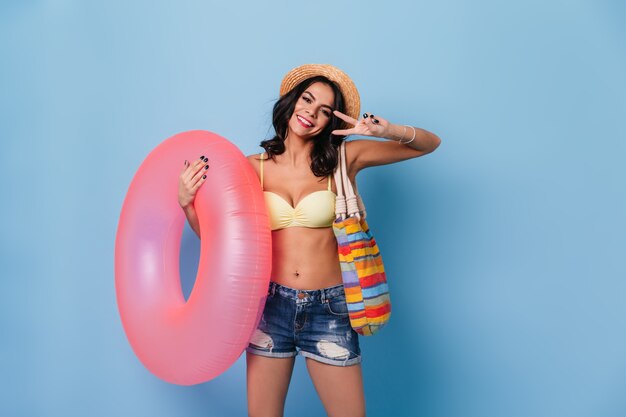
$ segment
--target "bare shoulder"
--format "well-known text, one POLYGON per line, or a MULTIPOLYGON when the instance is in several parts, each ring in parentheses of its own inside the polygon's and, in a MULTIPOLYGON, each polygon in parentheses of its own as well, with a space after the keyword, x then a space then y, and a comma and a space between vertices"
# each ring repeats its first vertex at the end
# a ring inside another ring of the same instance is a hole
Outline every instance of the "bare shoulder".
POLYGON ((251 154, 246 156, 246 157, 250 162, 254 164, 255 162, 258 166, 260 160, 263 158, 263 159, 267 159, 267 158, 264 151, 263 153, 251 154))
POLYGON ((246 157, 255 170, 258 176, 259 173, 260 167, 260 161, 262 154, 263 153, 259 153, 255 154, 247 155, 246 157))
POLYGON ((258 154, 251 154, 246 156, 246 157, 250 162, 250 163, 254 165, 256 163, 258 166, 260 158, 262 154, 260 153, 256 153, 258 154))

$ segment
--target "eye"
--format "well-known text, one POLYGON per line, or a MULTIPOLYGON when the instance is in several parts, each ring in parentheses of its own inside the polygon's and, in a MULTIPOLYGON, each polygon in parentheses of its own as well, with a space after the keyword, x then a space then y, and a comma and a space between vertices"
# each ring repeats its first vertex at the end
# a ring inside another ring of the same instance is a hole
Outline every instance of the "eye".
POLYGON ((302 96, 303 100, 307 102, 307 103, 311 103, 311 99, 306 96, 302 96))
POLYGON ((330 112, 328 110, 324 110, 322 111, 323 113, 326 117, 330 117, 330 112))

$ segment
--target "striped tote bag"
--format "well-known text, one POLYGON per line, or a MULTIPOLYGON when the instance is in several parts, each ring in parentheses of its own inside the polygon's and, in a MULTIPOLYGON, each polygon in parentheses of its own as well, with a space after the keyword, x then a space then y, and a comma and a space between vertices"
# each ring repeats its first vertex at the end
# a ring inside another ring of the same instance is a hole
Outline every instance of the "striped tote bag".
POLYGON ((359 334, 365 336, 373 335, 385 325, 390 318, 391 306, 387 282, 381 255, 378 247, 365 219, 366 215, 365 208, 360 197, 355 193, 347 174, 345 155, 345 140, 339 147, 340 161, 334 174, 337 189, 336 208, 336 219, 333 224, 333 230, 337 240, 339 259, 351 326, 359 334))

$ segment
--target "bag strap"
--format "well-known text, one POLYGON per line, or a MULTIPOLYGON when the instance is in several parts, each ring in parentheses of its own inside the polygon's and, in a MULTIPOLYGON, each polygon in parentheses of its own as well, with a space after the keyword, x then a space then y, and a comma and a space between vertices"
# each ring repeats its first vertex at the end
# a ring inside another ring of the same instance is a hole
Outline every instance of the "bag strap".
POLYGON ((339 160, 333 176, 335 181, 337 191, 335 205, 335 212, 336 218, 340 218, 343 220, 347 215, 347 208, 346 201, 343 190, 343 183, 341 175, 341 164, 339 160))
POLYGON ((365 219, 366 215, 365 207, 362 200, 359 195, 355 193, 351 182, 348 177, 347 172, 345 149, 345 141, 343 141, 339 148, 339 162, 334 173, 334 177, 338 193, 337 194, 335 209, 336 216, 345 219, 346 217, 355 216, 360 220, 361 218, 365 219))

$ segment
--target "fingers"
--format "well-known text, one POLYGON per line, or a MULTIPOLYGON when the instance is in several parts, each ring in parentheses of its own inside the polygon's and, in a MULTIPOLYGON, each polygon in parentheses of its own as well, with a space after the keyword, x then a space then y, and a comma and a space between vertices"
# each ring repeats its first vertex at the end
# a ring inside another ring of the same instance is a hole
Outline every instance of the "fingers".
POLYGON ((209 169, 209 165, 204 163, 204 161, 203 161, 200 168, 198 170, 193 176, 190 180, 190 184, 194 187, 196 186, 197 182, 201 180, 206 179, 206 171, 209 169), (205 178, 201 178, 204 176, 205 178))
POLYGON ((338 117, 344 121, 349 123, 353 125, 355 125, 359 122, 357 120, 349 116, 344 114, 337 110, 336 110, 332 112, 334 113, 333 114, 338 117))
POLYGON ((202 156, 193 163, 189 163, 189 161, 185 160, 185 167, 180 177, 182 181, 182 186, 192 195, 194 195, 196 191, 206 178, 206 171, 209 169, 208 158, 202 156))
POLYGON ((362 123, 365 130, 366 131, 361 134, 369 135, 376 130, 377 125, 374 121, 375 119, 373 114, 367 113, 363 113, 363 118, 359 121, 362 123))
POLYGON ((339 130, 335 130, 331 132, 331 134, 339 136, 339 135, 346 136, 350 135, 355 134, 355 133, 354 129, 341 129, 339 130))
POLYGON ((364 120, 365 118, 367 123, 368 120, 367 120, 369 117, 369 121, 374 124, 378 124, 381 122, 372 114, 364 113, 363 116, 364 120))
POLYGON ((183 173, 182 176, 185 181, 189 181, 190 180, 207 165, 208 159, 203 156, 197 160, 193 163, 188 165, 186 169, 183 173))
POLYGON ((191 193, 195 195, 195 194, 199 188, 205 181, 207 177, 206 173, 205 175, 204 173, 198 180, 195 184, 191 189, 191 193))

